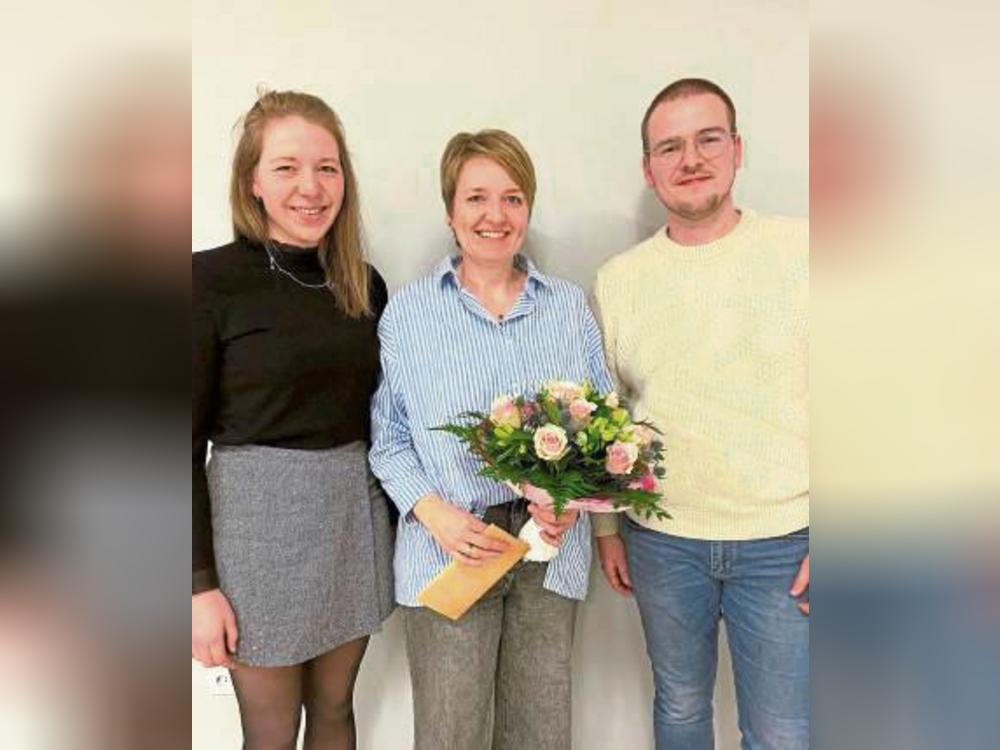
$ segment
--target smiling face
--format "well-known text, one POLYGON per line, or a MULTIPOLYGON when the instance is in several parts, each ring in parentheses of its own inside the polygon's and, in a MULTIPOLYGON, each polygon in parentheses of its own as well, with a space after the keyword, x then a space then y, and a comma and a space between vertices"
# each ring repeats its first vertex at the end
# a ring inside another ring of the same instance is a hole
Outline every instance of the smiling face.
POLYGON ((253 175, 253 195, 262 201, 267 215, 269 237, 280 242, 305 247, 316 246, 333 224, 343 202, 345 185, 337 141, 329 131, 298 116, 289 116, 270 121, 264 130, 261 155, 253 175))
POLYGON ((477 156, 467 159, 460 170, 448 220, 464 258, 478 264, 510 263, 522 246, 529 219, 529 208, 524 192, 501 165, 488 157, 477 156))
POLYGON ((649 119, 647 130, 649 149, 643 160, 643 170, 647 184, 653 188, 668 211, 668 216, 676 216, 692 223, 710 220, 723 211, 732 209, 731 189, 742 160, 742 143, 739 136, 730 134, 731 128, 727 108, 722 99, 712 93, 700 93, 662 102, 656 107, 649 119))

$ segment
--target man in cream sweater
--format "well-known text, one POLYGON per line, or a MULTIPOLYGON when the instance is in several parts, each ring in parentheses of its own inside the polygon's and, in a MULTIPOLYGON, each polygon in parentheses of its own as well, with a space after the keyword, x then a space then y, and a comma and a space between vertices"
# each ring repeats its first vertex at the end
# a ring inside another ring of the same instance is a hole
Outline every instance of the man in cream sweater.
POLYGON ((808 747, 808 345, 808 227, 805 221, 766 217, 734 206, 731 190, 743 151, 731 98, 715 84, 702 79, 682 79, 656 95, 642 122, 644 178, 666 209, 666 226, 652 237, 603 265, 595 281, 595 302, 604 332, 609 366, 638 415, 652 420, 663 432, 667 477, 660 483, 670 520, 610 515, 593 519, 602 568, 611 586, 622 594, 635 593, 655 679, 654 724, 657 750, 711 750, 714 745, 712 702, 717 660, 719 619, 725 620, 733 665, 744 748, 771 750, 808 747))

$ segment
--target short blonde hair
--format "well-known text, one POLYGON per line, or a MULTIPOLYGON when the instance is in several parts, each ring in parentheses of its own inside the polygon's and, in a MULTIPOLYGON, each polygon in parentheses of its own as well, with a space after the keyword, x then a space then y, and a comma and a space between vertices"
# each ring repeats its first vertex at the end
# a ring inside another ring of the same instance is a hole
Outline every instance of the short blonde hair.
POLYGON ((357 185, 341 122, 332 109, 320 97, 296 91, 263 91, 253 106, 238 122, 241 130, 233 161, 230 184, 230 202, 235 239, 243 238, 262 244, 268 239, 268 220, 263 204, 252 195, 253 177, 263 149, 263 135, 267 125, 274 120, 290 116, 298 116, 328 131, 337 142, 344 178, 344 196, 339 212, 330 229, 319 242, 318 255, 326 274, 327 285, 336 298, 338 306, 350 317, 360 317, 371 312, 369 293, 369 269, 364 260, 362 226, 357 185))
POLYGON ((440 173, 441 190, 447 213, 451 216, 459 173, 469 159, 479 156, 488 158, 499 164, 524 193, 530 213, 533 207, 536 190, 536 179, 533 164, 527 152, 517 138, 505 131, 496 129, 487 129, 473 133, 461 132, 452 137, 448 143, 441 158, 440 173))

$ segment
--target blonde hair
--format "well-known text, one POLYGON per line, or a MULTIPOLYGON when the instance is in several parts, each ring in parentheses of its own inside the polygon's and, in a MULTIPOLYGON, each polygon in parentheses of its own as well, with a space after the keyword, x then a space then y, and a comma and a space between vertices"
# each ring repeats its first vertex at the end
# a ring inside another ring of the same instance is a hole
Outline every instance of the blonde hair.
POLYGON ((326 275, 327 286, 334 295, 341 310, 350 317, 357 318, 371 313, 369 294, 369 266, 364 262, 363 235, 356 181, 340 120, 334 112, 322 99, 309 94, 293 91, 262 91, 253 106, 236 124, 241 130, 233 159, 230 186, 230 201, 235 239, 244 238, 262 245, 268 238, 268 218, 262 203, 252 193, 253 176, 262 152, 264 130, 271 121, 290 116, 298 116, 328 131, 337 142, 344 179, 344 196, 339 212, 330 229, 319 242, 318 257, 326 275))
POLYGON ((474 133, 461 132, 452 137, 448 143, 441 158, 440 173, 441 190, 447 213, 451 215, 458 178, 461 168, 471 157, 482 156, 491 159, 499 164, 524 193, 530 213, 532 209, 536 191, 536 181, 534 168, 531 159, 521 143, 511 133, 496 129, 487 129, 474 133))

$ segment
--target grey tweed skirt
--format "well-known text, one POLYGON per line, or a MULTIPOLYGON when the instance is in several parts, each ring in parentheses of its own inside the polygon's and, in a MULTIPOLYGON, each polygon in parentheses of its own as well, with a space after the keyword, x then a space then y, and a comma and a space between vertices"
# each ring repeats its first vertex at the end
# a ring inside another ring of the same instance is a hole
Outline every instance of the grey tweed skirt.
POLYGON ((221 589, 234 608, 239 634, 236 661, 253 666, 284 666, 300 664, 349 641, 377 631, 393 609, 392 538, 385 497, 367 466, 367 446, 357 442, 331 449, 305 450, 254 446, 214 446, 207 469, 211 504, 216 567, 221 589))

